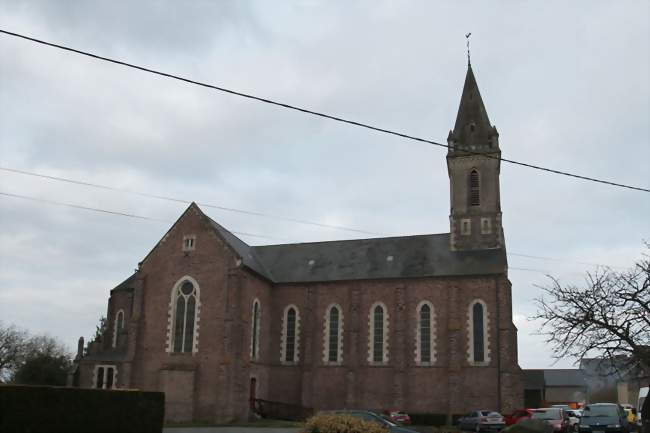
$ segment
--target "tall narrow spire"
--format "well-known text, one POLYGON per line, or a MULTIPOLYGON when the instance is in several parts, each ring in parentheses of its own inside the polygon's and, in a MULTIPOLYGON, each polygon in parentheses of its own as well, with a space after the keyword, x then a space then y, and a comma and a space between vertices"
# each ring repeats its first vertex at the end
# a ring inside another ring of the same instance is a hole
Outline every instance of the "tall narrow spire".
POLYGON ((484 151, 493 151, 498 150, 498 133, 495 127, 491 125, 488 115, 486 110, 468 57, 468 67, 458 112, 454 128, 450 133, 448 139, 449 145, 457 149, 464 149, 484 151))

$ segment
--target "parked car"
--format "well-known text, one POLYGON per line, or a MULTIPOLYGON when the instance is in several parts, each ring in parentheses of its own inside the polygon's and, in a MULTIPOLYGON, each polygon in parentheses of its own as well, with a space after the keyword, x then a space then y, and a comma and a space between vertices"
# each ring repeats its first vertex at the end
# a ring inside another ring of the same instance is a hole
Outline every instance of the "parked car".
POLYGON ((514 411, 512 415, 504 416, 505 425, 508 426, 515 424, 521 420, 530 418, 532 414, 532 409, 519 409, 514 411))
POLYGON ((582 417, 580 420, 580 433, 629 433, 630 429, 626 413, 620 405, 611 403, 598 403, 586 405, 583 409, 582 417))
POLYGON ((582 416, 582 411, 578 409, 570 409, 566 411, 566 412, 569 418, 569 430, 575 432, 579 432, 579 423, 580 419, 582 416))
POLYGON ((391 421, 397 424, 402 425, 409 425, 411 422, 410 416, 406 413, 402 411, 391 411, 387 413, 387 415, 391 421))
POLYGON ((390 420, 385 418, 381 415, 371 411, 355 410, 337 410, 333 411, 324 411, 319 413, 324 413, 340 415, 346 415, 361 419, 365 421, 369 421, 378 424, 384 428, 390 433, 417 433, 416 431, 400 426, 390 420))
POLYGON ((531 418, 543 420, 552 425, 555 432, 562 433, 569 433, 569 426, 570 424, 568 415, 563 408, 555 407, 547 408, 534 409, 531 418))
POLYGON ((497 432, 501 430, 505 427, 505 421, 503 416, 498 412, 487 410, 478 410, 480 411, 475 411, 462 418, 460 418, 458 422, 460 430, 471 431, 478 433, 486 431, 491 432, 497 432))

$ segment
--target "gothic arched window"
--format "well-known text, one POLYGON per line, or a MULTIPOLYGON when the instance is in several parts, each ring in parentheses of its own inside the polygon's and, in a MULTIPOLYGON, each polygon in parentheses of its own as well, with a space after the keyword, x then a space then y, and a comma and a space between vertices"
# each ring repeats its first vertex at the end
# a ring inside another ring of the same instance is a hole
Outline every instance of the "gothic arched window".
POLYGON ((123 310, 119 310, 116 314, 114 321, 113 335, 112 346, 113 347, 115 348, 117 344, 117 337, 120 331, 122 331, 124 327, 124 312, 123 310))
POLYGON ((193 352, 195 345, 195 335, 197 316, 198 293, 197 288, 190 280, 184 280, 179 284, 177 284, 173 293, 173 320, 172 343, 173 352, 193 352))
POLYGON ((296 363, 299 358, 299 323, 300 319, 297 307, 291 305, 285 308, 283 324, 283 328, 281 361, 285 363, 296 363))
POLYGON ((417 314, 416 345, 416 363, 425 365, 433 363, 435 360, 435 349, 434 345, 435 329, 435 314, 433 306, 430 302, 426 301, 421 302, 416 310, 417 314))
POLYGON ((486 303, 481 300, 474 300, 470 305, 468 313, 469 317, 469 350, 468 357, 471 364, 485 364, 489 363, 488 334, 488 315, 486 303))
POLYGON ((385 305, 381 303, 376 303, 371 307, 369 317, 369 323, 370 327, 369 332, 369 354, 368 361, 373 364, 384 363, 388 362, 388 315, 385 305))
POLYGON ((342 362, 342 331, 343 319, 341 309, 338 305, 332 305, 326 310, 325 321, 324 356, 324 362, 331 364, 338 364, 342 362))
POLYGON ((472 169, 470 173, 469 182, 470 195, 469 199, 470 203, 470 206, 480 206, 480 180, 478 171, 476 169, 472 169))
POLYGON ((259 351, 259 341, 260 319, 260 303, 256 298, 253 303, 252 313, 251 328, 251 342, 250 359, 254 360, 258 359, 259 351))

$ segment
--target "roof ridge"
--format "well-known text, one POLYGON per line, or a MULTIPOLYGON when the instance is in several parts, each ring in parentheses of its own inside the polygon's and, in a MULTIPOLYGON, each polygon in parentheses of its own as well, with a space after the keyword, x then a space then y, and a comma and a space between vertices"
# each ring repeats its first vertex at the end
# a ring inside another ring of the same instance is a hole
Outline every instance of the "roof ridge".
POLYGON ((332 243, 354 242, 363 241, 378 240, 399 239, 419 237, 434 236, 448 236, 451 234, 446 232, 444 233, 438 233, 418 234, 398 236, 373 237, 371 238, 343 239, 322 241, 304 242, 286 243, 278 244, 256 245, 250 247, 254 249, 258 248, 273 247, 287 246, 294 245, 308 245, 332 243))

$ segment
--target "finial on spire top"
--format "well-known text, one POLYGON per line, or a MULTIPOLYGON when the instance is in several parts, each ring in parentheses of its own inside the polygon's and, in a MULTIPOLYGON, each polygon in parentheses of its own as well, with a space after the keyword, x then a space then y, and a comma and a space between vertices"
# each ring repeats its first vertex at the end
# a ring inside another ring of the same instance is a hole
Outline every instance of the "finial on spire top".
POLYGON ((471 64, 470 49, 470 41, 469 39, 471 35, 471 32, 470 32, 465 35, 467 42, 467 52, 468 66, 472 65, 471 64))

